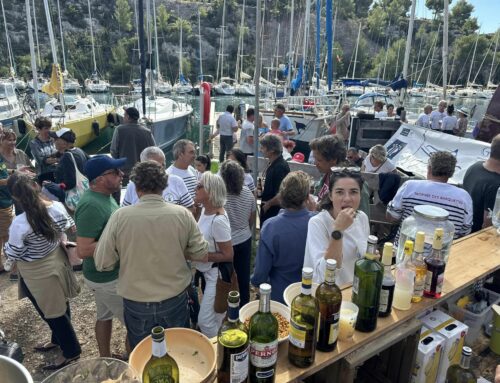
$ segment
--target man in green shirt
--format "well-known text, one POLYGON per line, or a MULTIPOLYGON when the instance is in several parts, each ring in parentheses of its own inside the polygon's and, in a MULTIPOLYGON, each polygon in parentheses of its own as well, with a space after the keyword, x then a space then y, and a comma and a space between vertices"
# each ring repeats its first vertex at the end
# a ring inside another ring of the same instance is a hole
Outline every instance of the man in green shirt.
POLYGON ((87 287, 94 292, 97 313, 96 318, 95 331, 100 357, 111 357, 110 343, 112 330, 112 318, 114 317, 124 323, 123 314, 123 298, 117 294, 116 287, 118 280, 119 264, 113 270, 101 272, 96 270, 93 256, 98 241, 110 217, 119 207, 111 194, 121 189, 123 173, 120 169, 125 163, 126 159, 114 159, 105 155, 100 155, 92 158, 86 163, 85 170, 90 186, 79 201, 75 214, 75 221, 77 228, 77 247, 79 257, 83 259, 83 274, 87 287))

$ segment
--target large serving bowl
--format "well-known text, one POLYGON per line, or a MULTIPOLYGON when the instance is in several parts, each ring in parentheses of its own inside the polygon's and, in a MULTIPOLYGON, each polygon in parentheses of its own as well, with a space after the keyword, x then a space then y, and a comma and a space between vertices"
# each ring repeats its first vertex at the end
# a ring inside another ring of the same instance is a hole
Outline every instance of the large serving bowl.
POLYGON ((137 376, 137 372, 125 362, 117 359, 100 357, 84 359, 69 365, 47 377, 42 383, 85 383, 89 382, 110 383, 139 383, 142 381, 137 376))
POLYGON ((21 364, 15 360, 4 356, 0 356, 0 381, 3 383, 33 383, 33 379, 25 367, 21 364))
MULTIPOLYGON (((243 324, 248 319, 250 319, 252 315, 258 311, 259 305, 259 301, 255 300, 248 303, 241 308, 239 312, 240 320, 243 324)), ((270 308, 272 313, 277 313, 285 318, 288 323, 290 318, 290 308, 286 306, 281 303, 271 300, 270 303, 270 308)), ((278 338, 279 342, 280 343, 288 339, 288 335, 284 336, 278 338)), ((284 326, 286 324, 281 324, 284 326)), ((287 323, 286 326, 288 327, 287 323)))
MULTIPOLYGON (((297 283, 290 284, 285 290, 283 294, 283 297, 285 302, 288 307, 290 307, 293 300, 296 296, 300 295, 302 283, 300 282, 295 282, 297 283)), ((319 285, 318 283, 313 282, 312 285, 312 290, 311 292, 312 296, 315 296, 316 291, 319 285)))
MULTIPOLYGON (((183 328, 172 328, 164 330, 168 354, 175 360, 179 367, 180 373, 180 381, 192 383, 207 383, 214 380, 216 372, 216 354, 214 346, 206 336, 194 330, 183 328)), ((139 343, 130 354, 129 363, 138 373, 141 377, 145 366, 152 354, 152 340, 150 335, 139 343)))

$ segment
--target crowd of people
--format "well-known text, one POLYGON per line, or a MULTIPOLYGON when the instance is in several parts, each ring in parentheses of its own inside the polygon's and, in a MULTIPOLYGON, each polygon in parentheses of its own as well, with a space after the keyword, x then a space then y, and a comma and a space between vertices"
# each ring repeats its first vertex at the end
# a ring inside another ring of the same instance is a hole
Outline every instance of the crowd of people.
MULTIPOLYGON (((34 346, 41 352, 59 347, 62 354, 45 369, 58 369, 79 358, 82 350, 72 325, 69 301, 81 291, 65 251, 66 231, 76 236, 78 256, 83 260, 82 270, 85 284, 95 297, 95 334, 100 356, 127 358, 111 352, 112 321, 117 318, 126 328, 125 348, 128 354, 155 326, 196 328, 209 337, 215 337, 226 313, 216 308, 218 278, 230 283, 236 274, 242 306, 250 300, 251 290, 264 282, 272 283, 272 299, 283 303, 283 292, 288 285, 301 280, 303 266, 313 267, 315 282, 323 282, 326 259, 336 259, 338 267, 336 282, 341 285, 352 283, 355 261, 365 252, 370 231, 370 190, 363 177, 364 172, 380 174, 380 198, 387 206, 387 220, 400 223, 421 203, 446 208, 455 227, 455 238, 461 237, 491 224, 490 210, 500 183, 500 134, 493 139, 488 160, 474 164, 467 170, 462 189, 447 182, 456 169, 456 158, 449 152, 436 152, 429 157, 427 180, 409 180, 400 185, 399 173, 382 145, 374 145, 364 159, 357 148, 346 148, 345 131, 348 108, 335 121, 336 131, 310 141, 310 151, 321 177, 316 183, 303 171, 292 171, 284 156, 286 142, 295 131, 281 104, 277 106, 270 130, 259 136, 259 150, 268 163, 256 183, 246 161, 253 150, 254 109, 248 109, 238 148, 234 147, 233 134, 235 128, 230 107, 219 121, 219 132, 224 155, 217 171, 212 172, 212 159, 207 156, 197 156, 194 143, 186 139, 177 140, 173 148, 173 163, 168 167, 163 151, 156 146, 150 132, 138 123, 138 111, 134 108, 127 109, 125 122, 114 131, 111 154, 89 157, 75 145, 75 134, 66 128, 52 132, 49 119, 39 118, 36 124, 38 135, 30 144, 36 166, 32 168, 30 159, 15 147, 15 134, 8 130, 2 131, 0 145, 0 227, 6 264, 18 277, 21 296, 26 296, 51 330, 51 339, 34 346), (74 188, 78 171, 85 175, 88 185, 73 212, 65 208, 65 192, 74 188), (252 235, 257 215, 260 223, 259 240, 255 244, 252 235), (251 270, 251 254, 256 246, 255 266, 251 270), (391 185, 392 192, 383 191, 383 182, 391 185), (122 199, 121 188, 127 188, 122 199)), ((435 119, 430 112, 429 125, 435 119)))

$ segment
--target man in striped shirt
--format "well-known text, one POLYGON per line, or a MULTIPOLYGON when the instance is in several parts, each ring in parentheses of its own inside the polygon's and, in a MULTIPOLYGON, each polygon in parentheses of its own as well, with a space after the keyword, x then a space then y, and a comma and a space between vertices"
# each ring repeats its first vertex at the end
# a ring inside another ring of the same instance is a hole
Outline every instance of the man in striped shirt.
MULTIPOLYGON (((412 214, 415 206, 420 205, 432 205, 445 209, 449 214, 449 220, 455 225, 455 238, 459 238, 470 233, 472 225, 473 209, 472 204, 472 200, 468 192, 456 186, 447 183, 449 178, 453 176, 457 160, 451 153, 442 151, 433 153, 429 158, 427 174, 427 180, 411 180, 404 183, 399 189, 393 200, 388 204, 386 216, 388 220, 396 222, 401 222, 407 217, 412 214)), ((399 230, 394 242, 397 243, 399 238, 399 230)))
POLYGON ((167 174, 173 174, 182 178, 187 189, 193 199, 194 199, 198 182, 198 173, 192 165, 196 155, 195 145, 189 140, 185 139, 181 139, 174 144, 173 151, 174 162, 167 170, 167 174))

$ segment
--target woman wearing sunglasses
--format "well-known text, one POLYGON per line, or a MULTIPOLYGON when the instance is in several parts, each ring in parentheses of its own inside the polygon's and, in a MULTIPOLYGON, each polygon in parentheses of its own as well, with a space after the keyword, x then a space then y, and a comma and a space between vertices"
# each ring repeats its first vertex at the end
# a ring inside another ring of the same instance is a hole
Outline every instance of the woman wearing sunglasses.
POLYGON ((337 263, 336 283, 340 286, 345 284, 352 283, 354 271, 354 262, 365 253, 367 245, 367 239, 370 233, 369 220, 365 213, 359 210, 363 181, 359 172, 343 169, 343 170, 331 172, 329 183, 329 193, 323 200, 321 206, 321 212, 309 220, 305 252, 304 267, 312 267, 314 271, 314 281, 320 283, 324 281, 324 273, 327 259, 335 259, 337 263))

